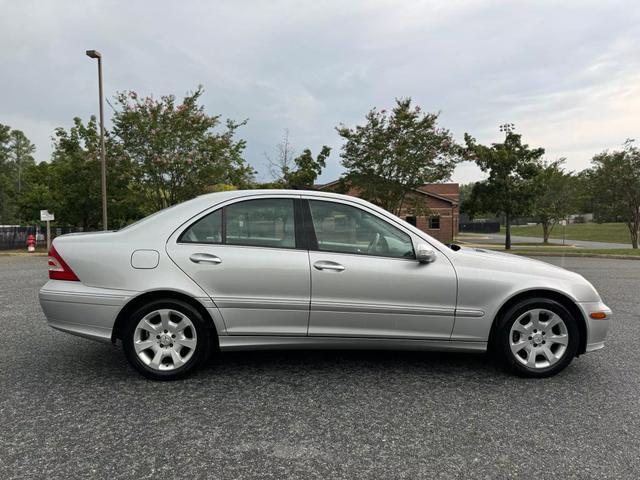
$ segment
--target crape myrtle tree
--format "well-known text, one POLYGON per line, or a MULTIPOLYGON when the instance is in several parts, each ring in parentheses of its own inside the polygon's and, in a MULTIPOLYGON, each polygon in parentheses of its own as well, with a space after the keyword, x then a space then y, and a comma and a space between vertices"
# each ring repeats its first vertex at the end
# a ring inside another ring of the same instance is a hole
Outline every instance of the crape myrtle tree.
POLYGON ((556 161, 545 163, 540 168, 537 180, 540 190, 539 194, 534 198, 533 214, 541 225, 543 232, 543 243, 548 243, 551 234, 556 224, 567 217, 576 206, 575 197, 575 179, 571 174, 564 171, 562 167, 565 159, 563 158, 556 161))
POLYGON ((476 162, 482 171, 488 173, 488 178, 474 184, 470 197, 465 201, 464 210, 471 213, 478 212, 492 212, 498 215, 504 215, 506 232, 505 241, 505 249, 511 249, 511 223, 514 218, 531 214, 535 200, 540 191, 539 173, 541 166, 541 158, 545 152, 543 148, 530 149, 528 145, 521 143, 521 135, 508 131, 503 143, 495 143, 490 146, 480 145, 469 134, 465 134, 466 152, 466 158, 476 162))
POLYGON ((235 138, 236 130, 246 122, 236 123, 227 119, 226 127, 220 131, 221 118, 217 115, 207 115, 199 102, 204 90, 199 86, 194 92, 187 94, 180 103, 171 95, 156 99, 150 96, 142 98, 132 91, 119 93, 116 98, 116 112, 112 120, 113 126, 112 133, 122 158, 131 162, 133 167, 132 187, 143 193, 151 210, 158 210, 187 200, 210 189, 214 185, 225 184, 243 188, 251 183, 254 172, 241 157, 246 142, 235 138))
POLYGON ((622 150, 601 153, 595 156, 592 161, 592 168, 586 172, 587 184, 591 190, 591 197, 597 218, 624 222, 629 229, 632 247, 638 249, 640 232, 640 149, 634 145, 633 140, 627 140, 622 150))
POLYGON ((367 113, 365 125, 350 128, 343 125, 337 127, 337 132, 345 140, 341 152, 342 164, 347 171, 342 180, 344 188, 355 188, 361 197, 397 215, 402 210, 410 192, 426 183, 438 182, 449 179, 459 158, 460 148, 454 141, 449 130, 438 127, 438 113, 424 113, 419 106, 412 106, 410 98, 396 99, 396 104, 392 111, 372 109, 367 113))

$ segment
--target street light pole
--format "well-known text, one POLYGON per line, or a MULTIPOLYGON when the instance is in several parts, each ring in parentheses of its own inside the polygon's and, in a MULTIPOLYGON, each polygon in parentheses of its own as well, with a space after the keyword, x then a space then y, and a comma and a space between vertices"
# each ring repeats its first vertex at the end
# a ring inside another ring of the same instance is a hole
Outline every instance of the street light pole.
POLYGON ((104 114, 104 106, 102 70, 102 55, 96 50, 87 50, 85 55, 98 60, 99 94, 100 135, 101 149, 101 181, 102 203, 102 220, 103 230, 107 230, 107 202, 106 179, 106 164, 105 141, 104 114))

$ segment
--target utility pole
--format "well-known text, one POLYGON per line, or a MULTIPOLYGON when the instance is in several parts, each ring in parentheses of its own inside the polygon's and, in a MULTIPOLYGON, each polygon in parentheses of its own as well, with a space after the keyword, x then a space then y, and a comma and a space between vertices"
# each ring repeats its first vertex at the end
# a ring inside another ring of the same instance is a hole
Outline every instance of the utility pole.
MULTIPOLYGON (((511 250, 511 212, 505 212, 505 250, 511 250)), ((499 130, 505 133, 505 143, 510 133, 512 133, 515 129, 515 125, 512 123, 506 123, 499 126, 499 130)))
POLYGON ((106 165, 105 142, 104 113, 103 81, 102 72, 102 55, 96 50, 87 50, 85 55, 98 60, 99 94, 99 105, 100 127, 101 157, 101 179, 102 201, 102 220, 103 230, 107 230, 107 202, 106 179, 106 165))

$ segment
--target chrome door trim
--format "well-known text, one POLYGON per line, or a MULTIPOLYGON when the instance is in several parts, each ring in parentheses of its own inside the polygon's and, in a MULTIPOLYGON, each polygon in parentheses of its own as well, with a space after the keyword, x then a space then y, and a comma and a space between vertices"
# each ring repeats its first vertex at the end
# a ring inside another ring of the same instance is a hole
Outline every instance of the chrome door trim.
POLYGON ((316 302, 312 300, 311 305, 311 311, 336 312, 346 312, 386 314, 397 315, 403 314, 410 315, 426 315, 451 316, 455 316, 455 309, 451 308, 415 307, 407 306, 361 303, 356 303, 316 302))
POLYGON ((272 299, 262 298, 240 297, 225 297, 215 296, 215 302, 218 308, 228 309, 232 308, 239 309, 265 309, 288 310, 309 310, 309 302, 292 299, 272 299))
POLYGON ((455 313, 456 316, 471 317, 483 317, 485 314, 485 312, 481 310, 471 309, 464 309, 456 308, 455 313))

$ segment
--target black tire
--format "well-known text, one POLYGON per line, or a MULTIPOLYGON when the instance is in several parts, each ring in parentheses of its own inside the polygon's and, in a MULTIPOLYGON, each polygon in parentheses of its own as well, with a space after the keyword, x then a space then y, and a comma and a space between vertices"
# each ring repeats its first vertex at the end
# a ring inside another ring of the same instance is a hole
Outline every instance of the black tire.
POLYGON ((185 302, 180 300, 168 299, 170 300, 155 300, 138 309, 130 316, 123 332, 122 338, 124 353, 131 366, 148 379, 166 381, 175 380, 184 378, 206 362, 216 338, 214 329, 210 322, 206 321, 197 309, 185 302), (168 309, 176 311, 188 317, 195 328, 197 339, 196 345, 189 359, 182 365, 171 370, 161 371, 148 366, 137 354, 134 345, 134 336, 137 325, 147 314, 159 309, 168 309))
POLYGON ((530 298, 521 301, 509 308, 498 322, 492 347, 503 365, 513 372, 523 377, 542 378, 553 376, 567 367, 576 355, 580 342, 580 334, 576 319, 561 303, 547 298, 530 298), (562 357, 550 366, 532 368, 518 361, 510 346, 510 336, 512 326, 520 316, 530 310, 539 308, 548 310, 560 316, 566 327, 568 338, 568 343, 562 357))

